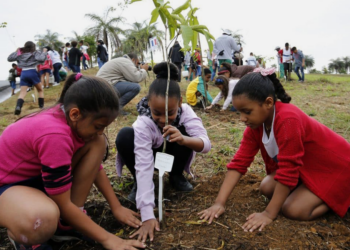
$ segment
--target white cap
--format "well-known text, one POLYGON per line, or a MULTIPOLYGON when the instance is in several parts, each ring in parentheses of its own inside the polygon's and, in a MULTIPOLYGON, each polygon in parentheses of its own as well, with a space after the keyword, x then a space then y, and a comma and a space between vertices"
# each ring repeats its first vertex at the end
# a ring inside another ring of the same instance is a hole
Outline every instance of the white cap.
POLYGON ((232 35, 232 33, 229 29, 225 29, 223 32, 223 34, 232 35))
POLYGON ((275 49, 275 50, 280 49, 280 46, 276 46, 275 49))

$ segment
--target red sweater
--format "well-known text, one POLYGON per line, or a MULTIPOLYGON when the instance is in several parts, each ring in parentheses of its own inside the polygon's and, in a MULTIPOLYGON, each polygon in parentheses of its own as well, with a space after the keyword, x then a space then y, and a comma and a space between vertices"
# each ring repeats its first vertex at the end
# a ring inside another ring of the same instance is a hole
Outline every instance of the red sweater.
POLYGON ((350 144, 343 138, 327 127, 304 113, 294 105, 276 102, 275 109, 274 133, 279 150, 277 157, 278 163, 269 157, 262 142, 263 130, 262 126, 254 130, 248 127, 244 132, 243 138, 239 149, 232 160, 227 166, 228 169, 233 169, 244 175, 260 149, 266 168, 267 175, 276 171, 275 180, 287 186, 292 190, 298 185, 300 179, 305 185, 305 186, 321 199, 333 210, 340 216, 344 216, 350 205, 350 144))
POLYGON ((47 60, 45 60, 44 64, 40 64, 38 65, 39 69, 39 71, 47 69, 51 69, 53 68, 52 61, 49 55, 47 55, 47 60))

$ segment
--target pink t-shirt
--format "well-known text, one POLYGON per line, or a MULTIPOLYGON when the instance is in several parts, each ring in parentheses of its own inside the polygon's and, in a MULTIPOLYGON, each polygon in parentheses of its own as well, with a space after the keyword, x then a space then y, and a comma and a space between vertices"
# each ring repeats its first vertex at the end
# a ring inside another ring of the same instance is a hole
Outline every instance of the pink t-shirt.
POLYGON ((80 148, 84 146, 84 141, 75 134, 68 125, 64 114, 61 108, 58 106, 28 118, 24 118, 8 126, 0 137, 0 186, 26 180, 33 177, 42 176, 45 189, 49 195, 55 195, 63 193, 70 189, 72 184, 71 165, 72 158, 75 152, 80 148))

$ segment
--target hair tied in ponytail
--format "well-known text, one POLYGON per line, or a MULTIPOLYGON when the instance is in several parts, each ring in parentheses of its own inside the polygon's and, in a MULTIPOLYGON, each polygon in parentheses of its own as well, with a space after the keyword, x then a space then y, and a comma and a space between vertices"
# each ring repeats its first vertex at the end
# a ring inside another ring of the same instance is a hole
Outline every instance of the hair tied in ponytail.
POLYGON ((78 81, 83 75, 81 73, 77 73, 75 77, 75 80, 78 81))
POLYGON ((262 68, 258 67, 260 68, 255 68, 252 73, 254 72, 261 73, 262 76, 268 76, 274 74, 276 70, 275 68, 270 68, 266 69, 262 68))

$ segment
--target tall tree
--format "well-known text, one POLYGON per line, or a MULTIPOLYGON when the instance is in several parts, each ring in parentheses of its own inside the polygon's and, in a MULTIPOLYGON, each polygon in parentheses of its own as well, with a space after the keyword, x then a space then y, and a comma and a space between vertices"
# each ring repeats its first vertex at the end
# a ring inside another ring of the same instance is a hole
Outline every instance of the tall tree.
POLYGON ((123 30, 116 26, 119 23, 124 21, 124 17, 110 17, 109 15, 116 10, 114 7, 109 7, 106 11, 103 16, 99 16, 95 14, 87 14, 84 16, 89 18, 96 23, 95 25, 87 30, 87 33, 95 36, 97 40, 99 39, 103 40, 107 47, 111 46, 112 51, 120 49, 122 45, 121 40, 119 36, 123 30))
POLYGON ((142 60, 144 60, 144 53, 148 52, 150 48, 149 43, 149 38, 156 37, 162 49, 164 55, 164 49, 163 45, 164 33, 163 31, 157 29, 156 24, 150 24, 145 21, 141 23, 136 22, 131 25, 133 29, 128 29, 124 31, 124 34, 127 38, 123 42, 123 49, 124 53, 134 52, 140 55, 142 60))
POLYGON ((310 70, 313 66, 314 67, 315 62, 313 57, 310 55, 305 55, 305 67, 310 70))
POLYGON ((350 64, 350 57, 346 56, 348 57, 343 57, 344 67, 347 74, 349 72, 350 64))
POLYGON ((40 35, 36 35, 35 38, 37 42, 37 45, 41 48, 45 46, 49 46, 55 50, 57 50, 57 51, 63 46, 63 42, 60 41, 59 38, 60 35, 56 32, 51 32, 51 30, 47 29, 46 32, 46 34, 40 35))

